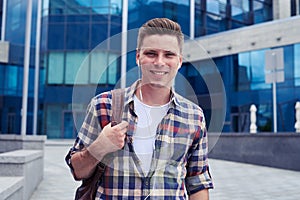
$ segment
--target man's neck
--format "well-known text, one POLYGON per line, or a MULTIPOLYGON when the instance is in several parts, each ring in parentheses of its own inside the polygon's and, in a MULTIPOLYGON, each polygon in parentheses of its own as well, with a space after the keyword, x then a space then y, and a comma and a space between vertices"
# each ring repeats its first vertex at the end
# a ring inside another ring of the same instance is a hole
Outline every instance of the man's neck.
POLYGON ((170 100, 170 88, 155 86, 154 86, 150 84, 146 84, 148 85, 139 86, 136 92, 136 94, 141 101, 147 105, 154 106, 158 106, 163 105, 169 102, 170 100))

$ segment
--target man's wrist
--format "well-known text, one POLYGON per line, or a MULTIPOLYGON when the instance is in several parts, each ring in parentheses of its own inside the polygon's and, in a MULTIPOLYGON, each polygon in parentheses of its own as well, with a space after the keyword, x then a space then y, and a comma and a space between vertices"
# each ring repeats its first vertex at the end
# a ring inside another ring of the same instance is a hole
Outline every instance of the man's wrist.
POLYGON ((97 163, 101 161, 106 154, 107 153, 105 153, 103 148, 100 147, 103 146, 98 144, 98 143, 93 142, 88 148, 87 146, 87 152, 89 155, 90 156, 94 158, 97 163))

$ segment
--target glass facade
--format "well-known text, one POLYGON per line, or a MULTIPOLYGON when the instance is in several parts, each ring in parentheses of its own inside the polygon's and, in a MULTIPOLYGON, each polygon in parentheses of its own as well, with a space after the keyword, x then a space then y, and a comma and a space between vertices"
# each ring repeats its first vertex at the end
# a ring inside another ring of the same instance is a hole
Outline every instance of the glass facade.
MULTIPOLYGON (((20 113, 22 108, 23 73, 24 57, 25 30, 26 28, 26 15, 27 1, 17 0, 7 0, 5 28, 3 30, 1 26, 1 32, 4 36, 3 41, 9 42, 9 58, 8 63, 0 63, 0 110, 1 114, 0 119, 0 133, 13 134, 19 134, 21 125, 21 117, 20 113)), ((35 74, 34 63, 35 56, 32 52, 30 58, 28 85, 28 95, 27 130, 27 134, 32 134, 33 108, 34 84, 34 72, 35 74)), ((36 33, 37 9, 37 4, 38 0, 32 0, 32 14, 30 51, 35 53, 36 33)), ((43 67, 40 68, 39 91, 38 119, 42 119, 43 109, 42 103, 44 88, 44 77, 45 71, 43 67)), ((38 132, 41 133, 42 125, 42 120, 39 120, 38 127, 38 132)), ((1 20, 3 17, 3 1, 1 0, 1 20)))
POLYGON ((197 37, 201 36, 220 32, 228 30, 242 27, 264 22, 272 20, 272 5, 271 0, 251 0, 247 1, 237 0, 195 0, 195 36, 197 37))
MULTIPOLYGON (((41 59, 39 98, 39 121, 38 130, 39 134, 45 134, 50 138, 74 138, 84 117, 89 97, 97 93, 111 89, 117 84, 121 76, 121 41, 111 43, 108 39, 122 32, 122 0, 43 0, 42 12, 41 59), (72 95, 75 88, 80 95, 75 103, 72 95)), ((211 113, 211 101, 209 95, 210 91, 206 85, 205 79, 215 80, 217 75, 221 74, 225 87, 227 98, 226 119, 223 132, 249 132, 249 125, 250 121, 249 110, 251 104, 255 104, 257 108, 257 124, 259 131, 272 131, 272 84, 265 83, 264 61, 265 53, 269 48, 235 54, 228 56, 213 58, 218 70, 212 70, 211 63, 207 60, 190 63, 184 63, 179 72, 190 84, 206 114, 209 125, 211 113)), ((26 23, 26 1, 18 0, 8 0, 5 40, 10 42, 10 56, 9 63, 0 63, 0 133, 19 133, 21 119, 20 114, 22 99, 24 42, 26 23)), ((194 33, 195 37, 199 37, 273 20, 272 5, 272 0, 195 0, 194 33)), ((277 84, 278 106, 278 131, 294 131, 294 111, 295 100, 299 100, 300 94, 300 44, 283 45, 284 52, 284 72, 285 82, 277 84)), ((183 32, 188 38, 190 34, 190 1, 176 0, 150 0, 146 1, 128 0, 128 30, 136 29, 148 20, 155 17, 167 17, 181 24, 183 32)), ((32 130, 33 102, 34 53, 30 58, 28 117, 28 133, 32 130)), ((31 52, 34 52, 35 38, 37 0, 33 0, 31 52)), ((127 52, 127 72, 135 67, 135 52, 127 52)), ((291 16, 297 15, 300 9, 298 0, 291 0, 291 16)), ((136 47, 136 40, 130 40, 129 46, 136 47)), ((215 89, 212 95, 220 95, 221 91, 215 89)), ((129 77, 126 84, 130 83, 137 77, 129 77)), ((178 85, 179 89, 185 90, 178 85)), ((222 108, 213 108, 217 110, 222 108)))
POLYGON ((49 138, 70 138, 75 137, 77 130, 73 121, 83 119, 82 115, 85 111, 86 106, 88 102, 83 100, 79 102, 81 109, 74 114, 72 106, 72 91, 73 87, 78 87, 83 92, 99 86, 101 91, 111 89, 116 83, 120 76, 120 45, 111 44, 106 39, 121 32, 122 16, 122 0, 106 0, 102 1, 94 0, 78 0, 74 1, 64 0, 46 0, 43 6, 43 37, 47 39, 42 46, 44 58, 45 68, 47 69, 45 89, 49 95, 45 94, 44 107, 44 129, 49 138), (58 98, 52 98, 53 94, 58 98))
POLYGON ((295 46, 294 44, 294 66, 295 66, 294 71, 295 77, 294 75, 295 79, 295 86, 300 86, 300 58, 299 60, 300 56, 300 44, 296 44, 295 46))

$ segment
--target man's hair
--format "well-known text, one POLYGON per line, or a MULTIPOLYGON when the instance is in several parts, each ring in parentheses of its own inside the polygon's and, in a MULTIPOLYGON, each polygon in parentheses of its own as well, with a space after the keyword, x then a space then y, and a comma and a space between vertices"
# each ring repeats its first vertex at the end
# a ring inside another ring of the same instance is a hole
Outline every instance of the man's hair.
POLYGON ((138 34, 137 43, 137 48, 140 49, 145 36, 154 35, 158 34, 159 35, 172 35, 177 37, 178 42, 180 49, 180 54, 182 51, 184 37, 179 24, 167 18, 155 18, 148 21, 144 24, 142 26, 139 30, 138 34))

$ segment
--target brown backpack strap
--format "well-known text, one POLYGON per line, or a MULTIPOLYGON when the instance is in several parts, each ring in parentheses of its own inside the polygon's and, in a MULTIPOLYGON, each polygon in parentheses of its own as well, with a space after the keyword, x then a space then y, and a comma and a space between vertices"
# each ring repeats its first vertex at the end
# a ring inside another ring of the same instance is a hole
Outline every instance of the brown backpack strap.
POLYGON ((121 122, 122 121, 122 117, 124 105, 124 99, 125 89, 116 89, 111 91, 112 95, 112 108, 111 125, 113 126, 121 122))

